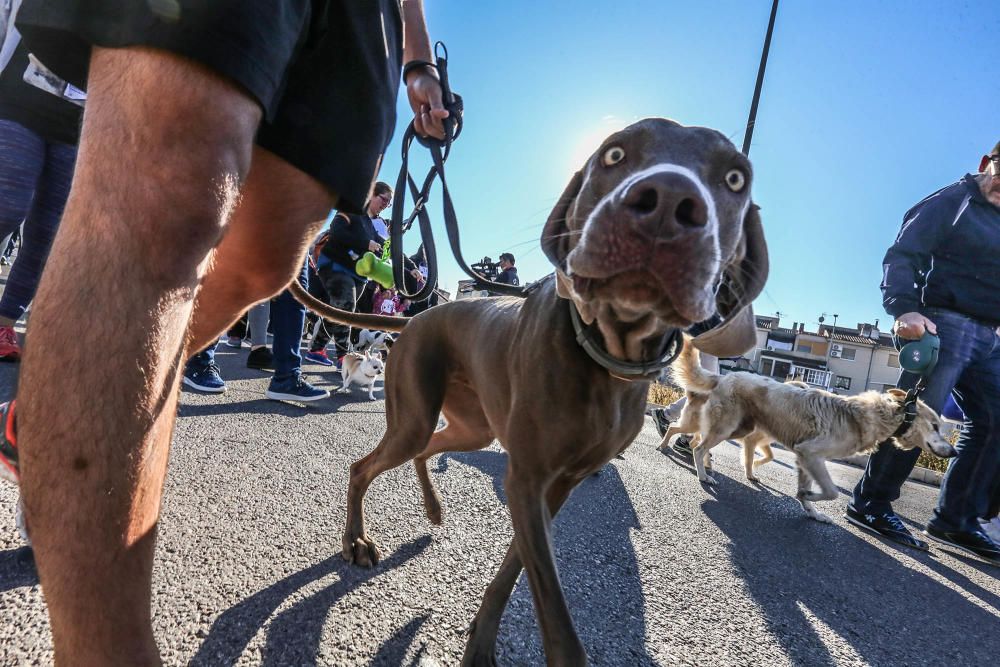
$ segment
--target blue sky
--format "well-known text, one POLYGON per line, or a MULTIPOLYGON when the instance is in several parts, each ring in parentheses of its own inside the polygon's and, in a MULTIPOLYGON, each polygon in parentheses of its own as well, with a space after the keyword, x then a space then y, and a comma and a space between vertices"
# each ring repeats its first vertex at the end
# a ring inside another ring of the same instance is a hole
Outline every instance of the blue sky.
MULTIPOLYGON (((812 329, 821 313, 839 313, 839 325, 879 319, 883 331, 889 328, 878 288, 882 255, 898 231, 904 211, 926 195, 976 169, 981 155, 1000 139, 1000 4, 996 0, 940 1, 781 0, 750 158, 755 168, 754 198, 761 206, 771 257, 771 275, 754 309, 760 314, 782 313, 782 323, 803 322, 812 329)), ((715 127, 741 145, 771 0, 617 1, 472 2, 457 0, 425 0, 431 36, 448 44, 452 84, 466 102, 465 130, 448 163, 449 182, 461 224, 463 250, 467 260, 513 251, 522 279, 534 279, 551 272, 537 241, 545 218, 572 173, 607 134, 645 116, 666 116, 687 124, 715 127)), ((452 291, 463 276, 449 254, 437 200, 432 209, 444 288, 452 291)), ((382 179, 394 183, 399 164, 397 141, 387 153, 382 179)), ((397 136, 411 117, 402 94, 397 136)), ((416 229, 407 236, 407 251, 414 250, 419 242, 416 229)), ((419 155, 414 172, 425 172, 424 155, 419 155)))

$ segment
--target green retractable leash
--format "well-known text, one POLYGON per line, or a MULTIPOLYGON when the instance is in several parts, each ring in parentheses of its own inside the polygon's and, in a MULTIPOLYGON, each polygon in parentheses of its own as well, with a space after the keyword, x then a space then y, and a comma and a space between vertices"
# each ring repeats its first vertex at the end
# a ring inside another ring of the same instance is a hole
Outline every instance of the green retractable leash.
POLYGON ((938 336, 925 331, 924 335, 918 340, 908 342, 900 348, 899 355, 900 367, 906 371, 920 376, 916 385, 908 391, 903 403, 904 409, 904 420, 892 437, 898 437, 904 435, 916 419, 917 413, 917 400, 926 388, 926 379, 931 373, 938 362, 940 347, 940 340, 938 336))

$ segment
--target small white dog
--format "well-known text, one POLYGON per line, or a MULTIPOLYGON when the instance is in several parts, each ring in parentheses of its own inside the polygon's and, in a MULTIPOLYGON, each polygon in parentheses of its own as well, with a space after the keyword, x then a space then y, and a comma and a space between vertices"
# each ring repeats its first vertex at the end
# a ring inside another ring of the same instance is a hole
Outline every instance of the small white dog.
POLYGON ((383 331, 374 331, 367 329, 362 329, 359 333, 358 341, 353 347, 354 352, 363 352, 367 350, 387 351, 394 341, 391 335, 383 331))
POLYGON ((384 363, 379 352, 369 350, 364 355, 353 351, 344 356, 341 371, 343 385, 337 393, 348 393, 351 384, 357 384, 363 387, 367 386, 369 399, 376 400, 373 394, 375 381, 378 376, 384 371, 384 363))

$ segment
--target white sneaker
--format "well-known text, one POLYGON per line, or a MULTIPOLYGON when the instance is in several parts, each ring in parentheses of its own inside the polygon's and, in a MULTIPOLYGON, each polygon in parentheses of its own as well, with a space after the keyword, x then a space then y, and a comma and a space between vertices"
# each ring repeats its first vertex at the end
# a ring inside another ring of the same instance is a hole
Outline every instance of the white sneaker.
POLYGON ((1000 517, 995 517, 989 520, 978 519, 982 529, 995 544, 1000 544, 1000 517))

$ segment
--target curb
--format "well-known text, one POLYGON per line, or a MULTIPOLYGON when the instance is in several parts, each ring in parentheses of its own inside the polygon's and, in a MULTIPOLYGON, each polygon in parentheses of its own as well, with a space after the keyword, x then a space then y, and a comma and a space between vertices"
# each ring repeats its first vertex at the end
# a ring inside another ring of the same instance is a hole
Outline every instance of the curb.
MULTIPOLYGON (((915 466, 908 476, 908 480, 919 482, 940 488, 944 473, 929 469, 915 466)), ((834 459, 835 461, 856 467, 863 468, 867 466, 869 455, 856 455, 843 459, 834 459)))

